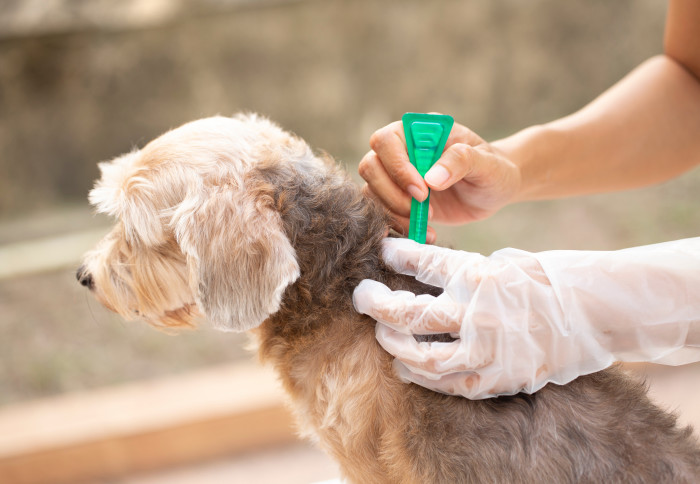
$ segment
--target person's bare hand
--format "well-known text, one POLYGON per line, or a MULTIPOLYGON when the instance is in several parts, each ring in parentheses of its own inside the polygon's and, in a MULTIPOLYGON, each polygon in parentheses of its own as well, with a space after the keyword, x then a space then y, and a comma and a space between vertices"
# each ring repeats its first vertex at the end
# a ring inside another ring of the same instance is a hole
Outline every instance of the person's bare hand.
MULTIPOLYGON (((360 161, 358 172, 367 183, 363 189, 365 194, 379 201, 388 208, 393 218, 393 228, 404 234, 408 233, 411 197, 422 201, 428 196, 428 188, 432 189, 430 217, 431 221, 449 224, 460 224, 483 219, 493 214, 513 198, 520 186, 520 172, 518 167, 495 148, 469 129, 457 123, 453 127, 441 157, 423 179, 409 161, 402 123, 398 120, 375 132, 370 139, 371 151, 360 161)), ((435 231, 429 227, 427 239, 431 243, 435 238, 435 231)))

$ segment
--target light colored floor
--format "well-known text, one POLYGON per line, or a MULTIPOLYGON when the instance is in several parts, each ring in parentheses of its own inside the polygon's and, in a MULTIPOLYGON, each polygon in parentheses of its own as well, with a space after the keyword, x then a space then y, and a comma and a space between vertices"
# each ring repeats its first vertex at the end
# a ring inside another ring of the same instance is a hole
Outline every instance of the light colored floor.
MULTIPOLYGON (((335 478, 339 475, 336 465, 320 451, 302 443, 255 453, 241 455, 235 458, 205 463, 198 465, 113 481, 108 484, 205 484, 234 483, 257 484, 308 484, 335 478)), ((693 425, 700 439, 700 363, 678 367, 669 367, 654 365, 626 365, 627 370, 649 382, 651 398, 664 409, 677 413, 681 425, 693 425)))
POLYGON ((204 463, 199 465, 110 481, 109 484, 237 484, 309 484, 336 478, 339 473, 336 465, 320 451, 301 443, 248 454, 242 454, 235 458, 204 463))

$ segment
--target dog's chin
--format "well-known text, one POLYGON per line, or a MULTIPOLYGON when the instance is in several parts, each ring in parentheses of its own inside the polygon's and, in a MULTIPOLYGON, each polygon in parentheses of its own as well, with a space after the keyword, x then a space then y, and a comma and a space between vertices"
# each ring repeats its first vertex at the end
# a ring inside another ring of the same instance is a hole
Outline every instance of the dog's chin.
POLYGON ((197 325, 197 321, 203 317, 195 303, 189 303, 175 309, 166 310, 161 314, 154 317, 148 316, 139 316, 146 322, 160 329, 194 329, 197 325))
POLYGON ((155 309, 144 310, 126 302, 119 300, 113 300, 99 291, 95 291, 93 294, 95 298, 103 307, 127 320, 140 320, 152 326, 162 330, 181 329, 192 329, 196 327, 203 316, 196 303, 192 302, 171 309, 153 310, 155 309))
MULTIPOLYGON (((193 329, 197 327, 199 322, 203 317, 195 303, 189 303, 174 309, 168 309, 161 312, 142 312, 137 309, 133 309, 126 312, 120 311, 116 312, 125 319, 142 321, 160 330, 166 330, 193 329)), ((108 305, 104 306, 111 309, 108 305)))

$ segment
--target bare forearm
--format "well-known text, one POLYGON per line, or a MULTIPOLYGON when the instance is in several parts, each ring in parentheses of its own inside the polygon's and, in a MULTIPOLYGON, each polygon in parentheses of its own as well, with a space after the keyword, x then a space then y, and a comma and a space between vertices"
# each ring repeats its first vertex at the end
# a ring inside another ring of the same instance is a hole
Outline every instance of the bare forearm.
POLYGON ((545 125, 532 127, 492 144, 521 168, 521 186, 513 201, 552 198, 633 188, 660 182, 678 175, 700 164, 700 83, 697 78, 668 56, 660 56, 647 61, 602 95, 578 112, 545 125))
POLYGON ((391 211, 395 230, 408 230, 411 197, 424 201, 432 189, 431 204, 433 222, 460 224, 483 219, 495 213, 507 204, 524 200, 554 198, 634 188, 667 180, 700 164, 700 12, 700 0, 669 0, 664 41, 664 55, 650 59, 577 113, 544 125, 532 127, 490 144, 465 126, 455 123, 443 154, 423 179, 411 165, 406 154, 401 123, 395 122, 375 132, 370 141, 371 150, 360 163, 359 172, 366 181, 365 193, 379 200, 391 211))

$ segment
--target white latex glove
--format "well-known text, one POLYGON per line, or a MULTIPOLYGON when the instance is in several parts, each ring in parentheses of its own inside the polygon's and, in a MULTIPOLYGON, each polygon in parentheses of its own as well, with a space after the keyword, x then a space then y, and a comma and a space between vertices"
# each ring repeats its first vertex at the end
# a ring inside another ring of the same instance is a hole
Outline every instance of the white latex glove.
POLYGON ((478 399, 524 392, 533 393, 549 382, 565 384, 582 375, 602 370, 616 361, 652 362, 676 365, 700 361, 700 237, 616 251, 555 251, 532 253, 514 249, 500 250, 487 257, 478 254, 419 244, 407 239, 385 239, 384 244, 384 261, 399 272, 414 276, 420 281, 445 289, 439 297, 390 290, 382 284, 371 280, 362 281, 355 290, 353 298, 356 310, 377 319, 376 335, 380 344, 398 359, 393 363, 401 378, 437 391, 478 399), (412 334, 451 333, 455 342, 416 342, 412 334))

